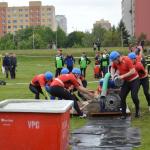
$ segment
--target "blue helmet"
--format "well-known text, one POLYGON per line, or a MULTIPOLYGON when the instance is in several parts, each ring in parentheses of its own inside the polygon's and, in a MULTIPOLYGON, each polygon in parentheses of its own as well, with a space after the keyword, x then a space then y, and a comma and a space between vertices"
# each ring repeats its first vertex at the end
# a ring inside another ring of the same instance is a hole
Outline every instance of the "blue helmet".
POLYGON ((119 57, 121 55, 116 51, 112 51, 109 56, 109 59, 112 61, 119 57))
POLYGON ((128 54, 128 57, 131 59, 136 59, 136 54, 133 52, 132 52, 128 54))
POLYGON ((75 74, 81 75, 81 70, 78 68, 73 68, 72 73, 75 74))
POLYGON ((68 74, 69 72, 70 71, 66 68, 64 68, 61 70, 61 74, 68 74))
POLYGON ((53 78, 53 74, 51 72, 47 72, 43 75, 45 75, 46 80, 51 80, 53 78))

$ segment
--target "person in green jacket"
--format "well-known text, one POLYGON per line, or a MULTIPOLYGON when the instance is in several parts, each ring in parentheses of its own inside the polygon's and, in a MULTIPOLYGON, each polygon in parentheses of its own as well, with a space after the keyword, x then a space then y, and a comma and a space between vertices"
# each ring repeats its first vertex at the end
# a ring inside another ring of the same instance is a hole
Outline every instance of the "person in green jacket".
POLYGON ((90 59, 86 56, 85 52, 83 52, 81 58, 79 59, 79 63, 82 76, 84 76, 85 78, 86 74, 86 70, 87 66, 91 63, 90 59))
POLYGON ((57 54, 55 58, 55 64, 56 70, 55 77, 59 76, 61 73, 61 71, 64 65, 64 56, 62 55, 62 51, 60 48, 57 52, 57 54))
POLYGON ((109 61, 109 55, 105 49, 104 50, 101 56, 100 63, 101 69, 103 74, 103 78, 105 75, 108 71, 109 61))

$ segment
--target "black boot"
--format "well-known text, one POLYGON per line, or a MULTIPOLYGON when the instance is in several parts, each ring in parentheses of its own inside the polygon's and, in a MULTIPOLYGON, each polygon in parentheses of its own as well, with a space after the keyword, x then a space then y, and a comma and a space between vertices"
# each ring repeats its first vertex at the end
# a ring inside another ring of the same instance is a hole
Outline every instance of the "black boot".
POLYGON ((139 118, 140 116, 140 112, 141 111, 137 110, 136 109, 135 118, 139 118))

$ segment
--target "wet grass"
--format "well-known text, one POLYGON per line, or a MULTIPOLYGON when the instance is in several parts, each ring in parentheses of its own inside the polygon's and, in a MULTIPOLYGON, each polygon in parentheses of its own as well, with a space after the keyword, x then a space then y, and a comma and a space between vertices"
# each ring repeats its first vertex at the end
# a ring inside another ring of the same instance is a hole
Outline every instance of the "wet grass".
MULTIPOLYGON (((55 70, 54 61, 54 56, 56 55, 56 51, 52 50, 26 50, 22 51, 19 50, 15 51, 7 51, 8 52, 15 52, 17 55, 18 61, 17 74, 17 78, 14 80, 9 79, 5 79, 5 77, 1 72, 0 75, 0 79, 6 80, 7 84, 6 86, 0 86, 0 100, 9 99, 31 99, 35 96, 31 93, 28 88, 28 85, 33 76, 37 74, 42 73, 48 70, 53 72, 54 74, 55 70), (16 83, 20 83, 20 84, 16 84, 16 83), (37 56, 39 57, 34 57, 37 56)), ((136 150, 149 150, 150 140, 149 141, 150 129, 150 114, 148 110, 147 104, 142 90, 140 90, 139 95, 141 106, 141 111, 142 117, 138 119, 132 118, 132 126, 136 127, 141 129, 141 147, 133 149, 136 150)), ((64 55, 68 53, 72 53, 74 56, 79 57, 84 50, 87 54, 87 55, 91 57, 94 56, 93 50, 89 48, 85 49, 67 49, 63 51, 64 55)), ((72 130, 80 127, 84 125, 87 121, 86 119, 80 119, 77 117, 71 117, 71 128, 72 130)), ((87 80, 92 81, 96 81, 93 77, 93 70, 94 64, 93 62, 88 66, 87 73, 87 80)), ((127 101, 131 111, 134 112, 134 106, 129 94, 127 101)), ((96 90, 97 86, 96 82, 88 84, 88 88, 96 90)), ((127 50, 125 47, 124 49, 120 48, 110 48, 116 50, 125 51, 127 54, 127 50)), ((78 58, 76 58, 76 65, 78 68, 78 58)), ((1 51, 0 51, 3 55, 6 51, 1 51)), ((132 117, 134 114, 132 113, 132 117)), ((43 98, 42 95, 41 98, 43 98)))

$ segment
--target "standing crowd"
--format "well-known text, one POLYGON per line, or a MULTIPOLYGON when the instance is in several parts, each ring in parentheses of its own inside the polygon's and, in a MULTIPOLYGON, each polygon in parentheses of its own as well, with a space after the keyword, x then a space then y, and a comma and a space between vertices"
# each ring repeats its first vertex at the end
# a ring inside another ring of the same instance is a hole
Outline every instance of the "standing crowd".
POLYGON ((17 61, 16 54, 14 53, 10 53, 9 55, 7 52, 2 60, 3 73, 5 73, 7 79, 8 77, 9 79, 9 75, 11 79, 15 79, 16 77, 16 73, 17 61))

